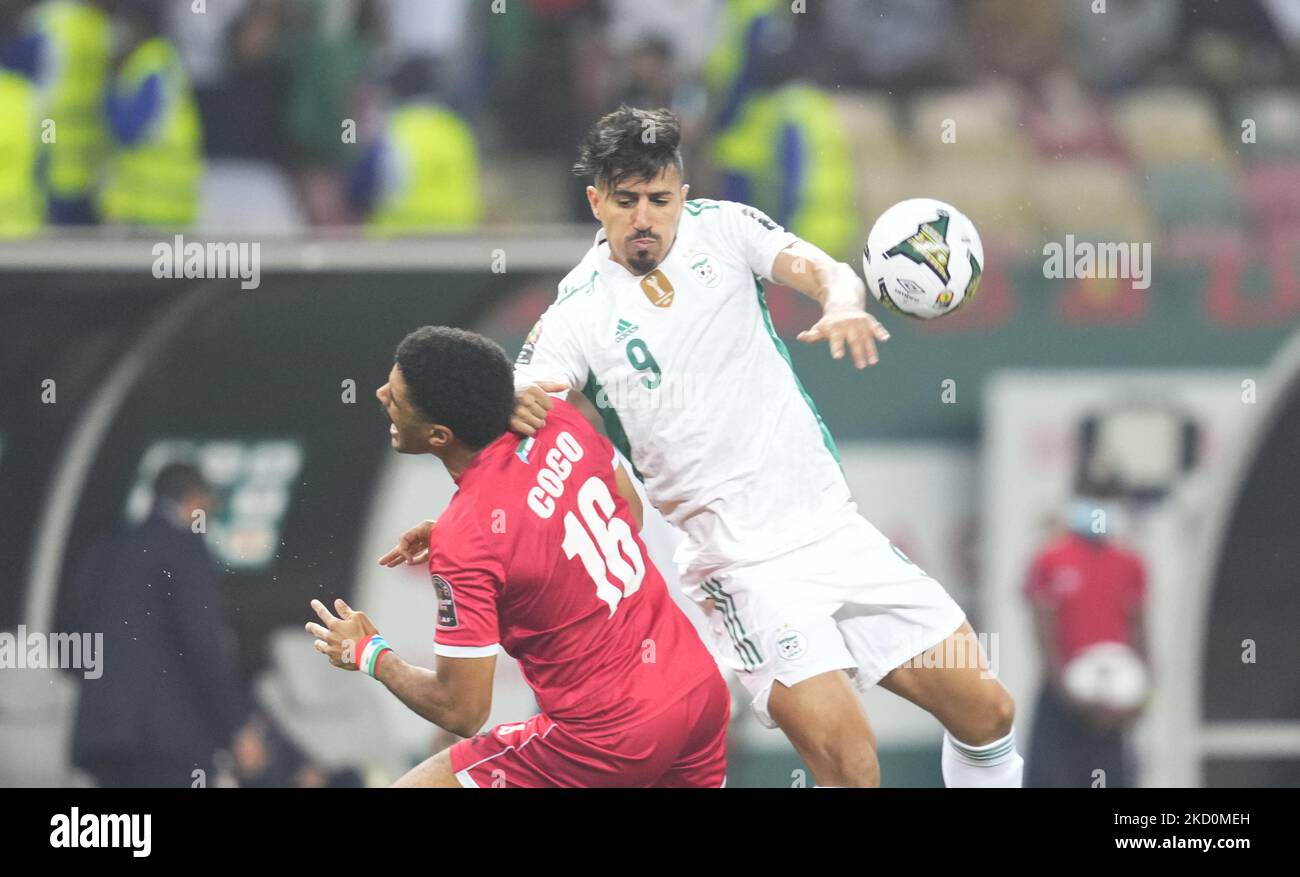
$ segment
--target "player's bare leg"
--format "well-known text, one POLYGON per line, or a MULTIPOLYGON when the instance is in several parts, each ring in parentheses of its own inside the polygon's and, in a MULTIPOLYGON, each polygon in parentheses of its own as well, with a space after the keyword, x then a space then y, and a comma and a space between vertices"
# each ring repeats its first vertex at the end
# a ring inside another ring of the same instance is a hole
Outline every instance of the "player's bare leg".
POLYGON ((887 674, 879 683, 881 687, 903 697, 931 713, 958 741, 974 746, 988 744, 1010 733, 1014 717, 1014 702, 1003 684, 989 673, 987 659, 982 650, 977 653, 980 660, 965 660, 958 662, 959 666, 945 666, 945 656, 966 655, 980 647, 968 622, 964 623, 943 642, 887 674))
POLYGON ((461 786, 452 769, 449 747, 425 760, 402 776, 392 784, 392 788, 460 788, 461 786))
POLYGON ((943 757, 944 782, 949 786, 1020 786, 1023 762, 1016 750, 1013 735, 1015 703, 1004 685, 990 672, 987 658, 968 622, 964 623, 941 643, 887 674, 878 685, 929 711, 946 728, 943 757), (952 656, 964 656, 961 660, 951 661, 952 656))
POLYGON ((846 672, 835 670, 802 681, 791 687, 775 681, 769 697, 768 711, 813 773, 815 784, 823 786, 878 787, 880 782, 875 736, 856 691, 846 672))

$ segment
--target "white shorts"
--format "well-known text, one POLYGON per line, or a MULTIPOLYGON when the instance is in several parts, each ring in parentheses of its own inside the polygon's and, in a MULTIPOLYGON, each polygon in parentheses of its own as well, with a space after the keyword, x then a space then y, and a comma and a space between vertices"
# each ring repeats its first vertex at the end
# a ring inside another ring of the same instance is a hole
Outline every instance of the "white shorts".
POLYGON ((898 666, 946 639, 965 621, 965 613, 937 581, 926 575, 862 516, 855 514, 816 542, 758 564, 729 566, 688 589, 688 595, 697 601, 714 600, 708 623, 716 654, 738 674, 753 698, 753 709, 764 726, 776 727, 766 707, 774 681, 790 686, 834 669, 849 670, 859 689, 865 691, 898 666))

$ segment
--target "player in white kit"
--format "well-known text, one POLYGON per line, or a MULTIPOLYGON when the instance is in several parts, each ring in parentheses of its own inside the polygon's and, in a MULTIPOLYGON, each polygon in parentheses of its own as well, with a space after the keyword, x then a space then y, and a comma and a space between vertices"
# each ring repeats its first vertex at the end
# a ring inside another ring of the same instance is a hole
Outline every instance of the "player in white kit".
POLYGON ((602 227, 585 257, 560 283, 557 298, 531 332, 515 365, 520 404, 512 427, 527 435, 544 423, 551 393, 582 389, 605 417, 608 435, 634 464, 656 509, 685 534, 677 558, 683 588, 708 610, 714 649, 742 678, 760 721, 781 727, 822 786, 879 785, 874 735, 852 682, 864 689, 877 683, 930 711, 946 728, 941 766, 948 786, 1019 786, 1023 763, 1014 746, 1012 698, 991 672, 959 605, 856 511, 831 436, 791 368, 787 350, 771 326, 760 277, 797 289, 822 303, 824 315, 799 341, 828 341, 837 360, 847 350, 859 369, 876 361, 875 341, 889 336, 864 309, 865 290, 854 270, 778 226, 762 212, 738 203, 687 198, 674 114, 623 108, 601 119, 586 137, 575 172, 592 180, 586 194, 602 227))

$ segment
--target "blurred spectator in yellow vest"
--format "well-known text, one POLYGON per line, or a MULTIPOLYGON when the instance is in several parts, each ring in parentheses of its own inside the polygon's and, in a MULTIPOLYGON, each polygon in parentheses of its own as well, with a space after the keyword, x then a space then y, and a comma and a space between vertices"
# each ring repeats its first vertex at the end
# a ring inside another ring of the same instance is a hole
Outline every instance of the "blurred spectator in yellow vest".
POLYGON ((720 198, 747 203, 769 214, 779 224, 840 260, 849 257, 859 244, 860 219, 855 204, 855 175, 848 141, 836 105, 826 91, 808 83, 791 82, 778 87, 752 93, 743 101, 733 122, 714 140, 713 161, 722 178, 720 198))
POLYGON ((48 202, 47 220, 53 224, 87 224, 95 222, 94 195, 103 173, 108 146, 103 110, 112 46, 110 19, 98 4, 81 0, 44 0, 27 11, 19 37, 5 48, 4 66, 28 76, 37 89, 39 113, 43 121, 39 180, 48 202))
POLYGON ((37 233, 42 225, 44 213, 44 199, 37 183, 37 167, 41 146, 41 118, 38 112, 38 98, 36 89, 27 77, 7 66, 14 43, 10 41, 19 9, 15 6, 0 7, 0 55, 6 63, 0 66, 0 239, 29 237, 37 233))
POLYGON ((380 236, 414 234, 471 228, 480 222, 482 213, 477 142, 468 124, 458 113, 434 99, 434 64, 428 59, 412 59, 403 63, 391 82, 394 105, 380 138, 369 147, 354 170, 349 185, 349 199, 357 215, 366 217, 367 231, 380 236))
POLYGON ((0 69, 0 150, 0 238, 20 238, 34 236, 43 223, 44 203, 35 177, 40 145, 40 119, 36 109, 37 101, 36 90, 25 77, 4 69, 0 69))
POLYGON ((104 222, 169 229, 189 225, 197 219, 204 166, 200 123, 188 76, 173 45, 161 35, 161 4, 154 0, 128 0, 120 5, 125 41, 106 102, 106 111, 114 147, 99 204, 104 222))
POLYGON ((704 70, 715 131, 711 154, 720 198, 747 203, 765 212, 784 227, 841 260, 855 252, 861 223, 855 206, 855 177, 847 136, 830 93, 812 82, 797 79, 810 64, 806 51, 790 57, 801 33, 811 32, 820 23, 820 16, 792 14, 777 0, 728 0, 724 8, 721 32, 704 70))
POLYGON ((724 7, 719 34, 709 55, 704 70, 705 81, 713 108, 716 127, 720 130, 728 128, 737 117, 744 102, 757 86, 768 49, 774 41, 778 43, 787 37, 788 23, 779 13, 784 11, 777 0, 727 0, 724 7))

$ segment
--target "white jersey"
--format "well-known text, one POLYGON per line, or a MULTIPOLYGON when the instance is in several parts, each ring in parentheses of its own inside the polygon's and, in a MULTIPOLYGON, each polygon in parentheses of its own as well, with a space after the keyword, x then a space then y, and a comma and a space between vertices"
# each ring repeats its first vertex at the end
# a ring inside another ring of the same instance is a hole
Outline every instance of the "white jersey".
POLYGON ((759 278, 770 279, 776 255, 798 239, 755 209, 734 202, 697 199, 686 203, 674 243, 662 264, 645 276, 636 276, 613 260, 602 230, 583 260, 560 282, 558 296, 529 335, 515 365, 516 387, 543 380, 557 380, 584 391, 600 411, 611 439, 632 460, 655 507, 686 536, 677 555, 688 588, 723 568, 762 561, 817 540, 854 510, 832 439, 791 368, 787 350, 773 329, 759 278))

